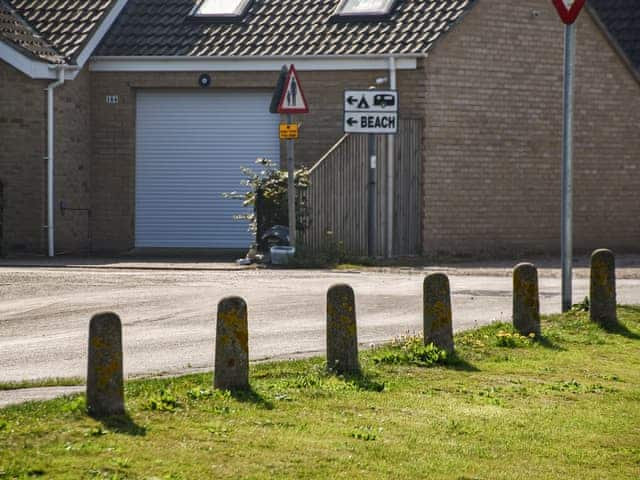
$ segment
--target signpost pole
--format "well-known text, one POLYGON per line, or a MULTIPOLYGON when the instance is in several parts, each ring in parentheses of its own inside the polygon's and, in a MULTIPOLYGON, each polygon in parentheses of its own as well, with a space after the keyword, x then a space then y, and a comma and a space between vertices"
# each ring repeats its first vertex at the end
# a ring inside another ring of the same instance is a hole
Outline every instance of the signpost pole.
MULTIPOLYGON (((295 181, 295 147, 294 140, 287 140, 287 157, 288 179, 287 191, 288 193, 288 209, 290 245, 294 247, 296 246, 297 237, 296 226, 296 207, 295 202, 296 198, 295 181)), ((292 125, 292 114, 287 114, 287 123, 292 125)))
POLYGON ((368 257, 376 257, 377 213, 377 163, 377 148, 376 135, 369 133, 368 138, 369 167, 368 170, 368 257))
POLYGON ((574 82, 575 48, 575 24, 571 23, 565 26, 564 80, 563 105, 563 116, 564 120, 563 131, 563 159, 562 182, 562 252, 561 256, 562 268, 562 312, 568 312, 572 306, 572 274, 573 252, 573 157, 573 122, 574 82))

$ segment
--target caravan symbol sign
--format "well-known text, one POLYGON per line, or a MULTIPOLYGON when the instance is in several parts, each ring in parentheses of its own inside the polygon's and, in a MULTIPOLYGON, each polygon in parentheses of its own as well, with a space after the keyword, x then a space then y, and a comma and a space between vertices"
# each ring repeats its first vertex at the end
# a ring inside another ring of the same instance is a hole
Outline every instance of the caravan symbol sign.
POLYGON ((345 91, 344 100, 344 133, 396 134, 398 129, 398 105, 399 101, 398 92, 394 90, 361 90, 357 91, 345 91))

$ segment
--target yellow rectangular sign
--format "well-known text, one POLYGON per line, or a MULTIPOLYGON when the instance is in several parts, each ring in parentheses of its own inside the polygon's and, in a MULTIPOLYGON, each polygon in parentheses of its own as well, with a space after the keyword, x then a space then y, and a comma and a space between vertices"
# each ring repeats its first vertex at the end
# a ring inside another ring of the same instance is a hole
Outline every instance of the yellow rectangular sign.
POLYGON ((297 124, 280 124, 280 130, 279 128, 280 135, 280 139, 285 140, 294 140, 299 138, 299 128, 297 124))

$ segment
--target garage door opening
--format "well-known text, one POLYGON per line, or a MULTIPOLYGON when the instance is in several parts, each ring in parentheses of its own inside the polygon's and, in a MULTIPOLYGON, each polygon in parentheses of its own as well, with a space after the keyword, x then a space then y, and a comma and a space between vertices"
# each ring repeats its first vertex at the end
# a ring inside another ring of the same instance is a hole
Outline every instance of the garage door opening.
POLYGON ((136 248, 182 248, 245 249, 254 241, 247 222, 234 220, 233 216, 244 212, 241 201, 224 198, 223 193, 243 190, 241 167, 255 167, 255 160, 260 157, 266 157, 278 162, 280 155, 280 144, 278 136, 279 117, 269 113, 271 93, 260 91, 139 91, 137 98, 136 159, 136 248))

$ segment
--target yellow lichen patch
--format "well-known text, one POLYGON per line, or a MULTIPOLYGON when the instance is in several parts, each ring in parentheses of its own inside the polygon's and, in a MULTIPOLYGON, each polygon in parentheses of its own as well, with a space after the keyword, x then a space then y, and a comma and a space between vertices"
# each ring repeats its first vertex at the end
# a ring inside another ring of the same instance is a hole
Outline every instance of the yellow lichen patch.
MULTIPOLYGON (((223 325, 223 329, 235 338, 240 347, 244 352, 248 351, 248 335, 246 319, 243 312, 239 310, 231 310, 227 311, 219 312, 219 320, 223 325)), ((223 345, 227 345, 231 339, 224 335, 219 339, 223 345)))
POLYGON ((434 318, 432 325, 432 330, 437 330, 448 325, 451 322, 447 306, 444 301, 440 300, 433 304, 432 311, 434 318))
POLYGON ((102 390, 106 389, 109 384, 117 374, 119 374, 121 363, 119 358, 114 358, 112 361, 98 369, 97 382, 98 388, 102 390))

